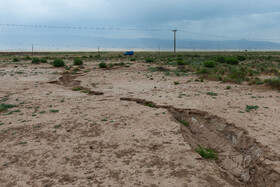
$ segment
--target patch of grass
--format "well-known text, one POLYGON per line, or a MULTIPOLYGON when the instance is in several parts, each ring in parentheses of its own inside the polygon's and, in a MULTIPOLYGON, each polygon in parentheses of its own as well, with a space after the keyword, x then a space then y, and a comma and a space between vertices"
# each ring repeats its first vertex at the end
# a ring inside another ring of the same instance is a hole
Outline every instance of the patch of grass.
POLYGON ((215 62, 213 61, 205 61, 203 64, 204 66, 208 68, 212 68, 215 67, 215 62))
POLYGON ((237 55, 237 59, 240 61, 242 61, 246 60, 246 56, 240 55, 238 57, 237 55))
POLYGON ((84 93, 88 93, 90 92, 86 90, 84 90, 80 92, 84 93))
POLYGON ((215 60, 217 61, 215 62, 224 63, 226 62, 226 57, 224 56, 218 56, 218 58, 217 56, 215 60))
POLYGON ((11 111, 3 115, 11 115, 11 114, 20 112, 20 110, 13 110, 15 111, 11 111))
POLYGON ((55 128, 60 128, 61 126, 61 124, 58 124, 53 127, 55 128))
POLYGON ((200 156, 207 159, 211 159, 214 160, 218 158, 218 155, 213 149, 209 148, 205 148, 201 145, 198 145, 198 148, 195 149, 196 152, 199 153, 200 156))
POLYGON ((227 90, 231 89, 231 86, 227 86, 226 88, 227 90))
POLYGON ((47 63, 48 62, 46 58, 41 58, 40 61, 42 63, 47 63))
POLYGON ((33 59, 32 57, 32 63, 35 64, 39 64, 40 63, 40 59, 38 57, 34 57, 33 59))
POLYGON ((8 109, 16 107, 16 105, 8 104, 2 103, 0 106, 0 112, 8 110, 8 109))
POLYGON ((27 56, 23 58, 24 60, 29 61, 27 60, 31 60, 33 59, 29 56, 27 56))
POLYGON ((81 59, 77 58, 75 58, 74 61, 74 65, 83 65, 83 61, 81 59))
POLYGON ((234 65, 238 65, 239 64, 239 60, 236 58, 232 57, 228 57, 228 59, 227 57, 225 62, 228 64, 234 65))
POLYGON ((19 58, 15 57, 13 58, 13 62, 19 62, 20 61, 19 58))
POLYGON ((59 111, 60 110, 51 109, 53 110, 48 110, 53 113, 58 113, 59 111))
POLYGON ((181 84, 177 81, 175 81, 174 83, 173 81, 174 85, 178 85, 181 84))
POLYGON ((74 91, 80 91, 84 88, 82 87, 78 86, 80 87, 75 87, 71 89, 74 91))
POLYGON ((105 122, 106 121, 108 120, 106 119, 101 119, 101 121, 105 122))
POLYGON ((187 121, 183 121, 179 120, 180 123, 187 127, 189 126, 189 122, 187 121))
POLYGON ((136 61, 136 58, 131 58, 130 61, 136 61))
POLYGON ((27 144, 27 142, 21 142, 18 144, 23 145, 27 144))
POLYGON ((146 106, 153 108, 155 106, 151 103, 145 103, 145 107, 146 106))
POLYGON ((154 59, 152 58, 146 58, 145 61, 146 63, 150 63, 154 62, 154 59))
POLYGON ((39 114, 43 114, 47 112, 46 111, 43 111, 39 112, 39 114))
POLYGON ((65 65, 64 61, 61 59, 55 59, 52 63, 53 66, 56 67, 64 67, 65 65))
POLYGON ((212 92, 208 92, 205 94, 212 96, 217 96, 219 94, 212 92))
POLYGON ((259 108, 259 106, 255 105, 246 105, 246 112, 251 112, 249 111, 255 110, 259 108))
POLYGON ((279 89, 280 91, 280 77, 275 78, 265 79, 264 82, 268 85, 273 88, 279 89))
POLYGON ((107 68, 107 64, 104 62, 102 62, 98 64, 99 66, 99 68, 107 68))

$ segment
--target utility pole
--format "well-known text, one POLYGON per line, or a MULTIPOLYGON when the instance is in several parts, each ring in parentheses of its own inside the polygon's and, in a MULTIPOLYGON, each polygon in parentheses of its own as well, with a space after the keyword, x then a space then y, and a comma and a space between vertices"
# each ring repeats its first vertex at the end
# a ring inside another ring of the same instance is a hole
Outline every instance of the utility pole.
POLYGON ((174 57, 176 54, 176 34, 177 30, 175 29, 171 31, 174 32, 174 57))
POLYGON ((34 49, 33 45, 34 46, 32 43, 32 58, 34 54, 33 47, 34 49))
POLYGON ((99 45, 98 47, 98 56, 99 54, 99 45))

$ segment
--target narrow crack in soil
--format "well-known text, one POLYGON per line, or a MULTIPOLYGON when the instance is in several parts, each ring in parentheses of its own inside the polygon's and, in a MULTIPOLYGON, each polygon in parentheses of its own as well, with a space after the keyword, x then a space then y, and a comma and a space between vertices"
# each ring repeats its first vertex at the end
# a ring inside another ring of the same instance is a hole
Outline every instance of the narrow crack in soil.
POLYGON ((57 81, 51 81, 47 83, 54 84, 56 84, 61 85, 66 87, 70 87, 75 88, 80 87, 80 90, 83 91, 84 91, 90 95, 101 95, 105 94, 102 92, 94 91, 90 90, 90 88, 88 88, 80 86, 81 82, 82 81, 76 80, 75 79, 79 76, 77 75, 73 75, 67 73, 63 74, 57 81))
POLYGON ((131 101, 143 105, 155 108, 162 108, 167 109, 181 126, 181 132, 185 141, 189 143, 194 150, 197 148, 198 144, 211 148, 218 152, 218 158, 215 162, 221 171, 221 176, 232 185, 261 186, 280 186, 280 175, 278 166, 271 163, 280 161, 279 156, 270 149, 258 142, 253 138, 249 136, 247 131, 225 121, 226 120, 202 111, 191 109, 182 109, 171 106, 158 105, 153 102, 134 98, 119 98, 124 101, 131 101), (188 121, 190 125, 184 126, 181 122, 184 121, 188 121))

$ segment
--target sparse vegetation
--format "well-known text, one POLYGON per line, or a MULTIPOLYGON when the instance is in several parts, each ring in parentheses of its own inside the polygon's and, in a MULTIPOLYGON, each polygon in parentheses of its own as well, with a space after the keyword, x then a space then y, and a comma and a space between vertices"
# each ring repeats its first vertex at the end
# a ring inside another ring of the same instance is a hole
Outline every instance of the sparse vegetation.
POLYGON ((217 96, 219 94, 212 92, 208 92, 205 94, 212 96, 217 96))
POLYGON ((72 88, 73 91, 80 91, 84 88, 80 86, 72 88))
POLYGON ((52 63, 53 66, 56 67, 64 67, 65 65, 64 61, 61 59, 55 59, 52 63))
POLYGON ((83 65, 83 61, 81 59, 77 58, 75 58, 74 61, 74 65, 83 65))
POLYGON ((13 62, 19 62, 20 61, 19 58, 15 57, 13 58, 13 62))
POLYGON ((16 105, 8 104, 2 103, 0 106, 0 112, 8 110, 8 109, 16 107, 16 105))
POLYGON ((212 68, 215 67, 215 62, 213 61, 205 61, 203 64, 204 66, 208 68, 212 68))
POLYGON ((145 59, 146 63, 150 63, 154 62, 154 59, 152 58, 147 58, 145 59))
POLYGON ((48 62, 46 58, 41 58, 40 61, 42 63, 47 63, 48 62))
POLYGON ((227 90, 231 89, 231 86, 227 86, 226 88, 227 90))
POLYGON ((35 64, 39 64, 40 63, 40 59, 38 57, 34 57, 33 59, 32 57, 32 63, 35 64))
POLYGON ((218 155, 213 149, 209 148, 205 148, 201 145, 198 145, 197 149, 196 147, 196 152, 199 153, 200 156, 207 159, 211 159, 214 160, 218 158, 218 155))
POLYGON ((51 109, 53 110, 48 110, 53 113, 58 113, 59 111, 60 110, 51 109))
POLYGON ((259 107, 260 106, 254 105, 246 105, 246 112, 249 112, 253 110, 257 110, 259 107))
POLYGON ((273 88, 279 89, 280 91, 280 77, 275 78, 265 79, 264 82, 269 86, 273 88))
POLYGON ((188 127, 189 126, 189 122, 187 121, 180 121, 182 120, 178 121, 185 126, 188 127))
POLYGON ((154 108, 154 105, 151 103, 145 103, 145 105, 149 107, 154 108))
POLYGON ((136 58, 131 58, 130 61, 136 61, 136 58))
POLYGON ((107 64, 105 62, 101 62, 100 64, 99 62, 99 68, 107 68, 107 64))

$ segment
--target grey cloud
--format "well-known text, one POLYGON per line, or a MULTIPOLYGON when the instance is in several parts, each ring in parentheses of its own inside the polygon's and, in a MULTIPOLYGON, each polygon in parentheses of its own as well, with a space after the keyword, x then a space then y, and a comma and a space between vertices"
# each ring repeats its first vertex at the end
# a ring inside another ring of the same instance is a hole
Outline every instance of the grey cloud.
MULTIPOLYGON (((1 7, 3 7, 0 13, 0 23, 32 24, 74 26, 82 26, 114 28, 118 27, 125 28, 159 28, 168 29, 175 28, 212 35, 233 36, 239 38, 269 38, 276 39, 280 42, 278 37, 280 14, 280 1, 276 0, 269 0, 265 1, 261 0, 226 0, 191 0, 175 0, 171 1, 153 0, 49 0, 0 0, 1 7)), ((74 35, 90 34, 100 37, 123 38, 127 37, 134 38, 140 37, 161 38, 169 38, 172 32, 164 30, 159 32, 137 31, 130 32, 120 31, 115 31, 113 35, 111 31, 62 31, 66 34, 76 34, 74 35)), ((12 33, 24 36, 24 33, 41 34, 61 34, 62 30, 54 30, 32 29, 0 27, 0 32, 1 36, 12 33)), ((204 36, 182 32, 177 34, 184 39, 224 39, 208 36, 204 36)))

